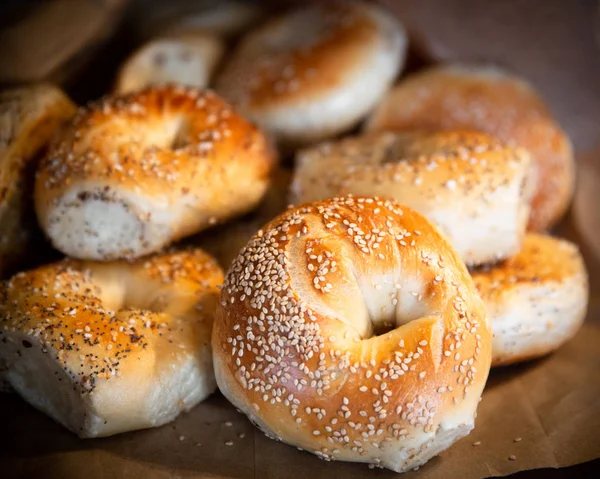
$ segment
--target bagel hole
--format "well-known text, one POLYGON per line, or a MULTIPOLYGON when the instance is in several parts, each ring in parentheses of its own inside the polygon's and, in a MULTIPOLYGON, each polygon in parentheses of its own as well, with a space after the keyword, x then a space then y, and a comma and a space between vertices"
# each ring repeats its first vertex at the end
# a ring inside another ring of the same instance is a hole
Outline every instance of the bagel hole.
POLYGON ((150 149, 155 148, 172 150, 176 150, 184 148, 190 144, 190 124, 183 116, 179 116, 166 123, 162 124, 160 128, 152 129, 151 134, 147 135, 144 141, 145 146, 150 149))
POLYGON ((372 322, 372 333, 371 337, 380 336, 384 335, 392 331, 398 327, 395 320, 385 320, 381 322, 372 322))
POLYGON ((361 289, 366 302, 370 323, 369 332, 365 339, 384 335, 406 324, 430 315, 430 310, 427 299, 431 293, 426 286, 414 279, 389 277, 374 281, 380 288, 373 288, 364 284, 361 289), (396 298, 395 305, 390 299, 396 298))
POLYGON ((178 120, 178 124, 171 141, 170 148, 173 150, 178 150, 184 148, 190 144, 189 137, 190 137, 189 132, 190 128, 189 123, 182 118, 178 120))

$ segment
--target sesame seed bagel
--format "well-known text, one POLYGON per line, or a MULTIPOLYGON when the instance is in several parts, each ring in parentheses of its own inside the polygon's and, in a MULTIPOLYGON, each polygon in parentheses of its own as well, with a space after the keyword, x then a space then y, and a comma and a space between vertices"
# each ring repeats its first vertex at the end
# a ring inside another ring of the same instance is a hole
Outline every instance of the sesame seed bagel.
POLYGON ((407 41, 405 32, 389 12, 376 5, 357 1, 346 2, 335 1, 303 6, 271 21, 248 34, 242 41, 217 81, 216 89, 243 113, 267 130, 284 146, 293 147, 328 138, 352 128, 379 100, 392 83, 404 62, 407 41))
POLYGON ((33 178, 38 157, 47 145, 57 129, 75 114, 76 108, 69 98, 58 88, 48 84, 39 84, 6 90, 0 93, 0 278, 10 275, 13 270, 24 266, 31 257, 31 249, 43 238, 38 229, 32 201, 33 178))
POLYGON ((481 133, 464 131, 450 131, 431 133, 395 133, 387 132, 326 143, 298 152, 292 187, 291 203, 302 203, 344 194, 375 195, 395 200, 415 209, 437 225, 467 264, 471 265, 494 261, 516 254, 520 248, 527 223, 533 186, 530 173, 530 158, 526 151, 509 147, 492 137, 481 133))
POLYGON ((99 437, 137 429, 159 426, 172 420, 182 411, 187 411, 214 391, 216 387, 213 371, 210 338, 219 285, 223 282, 223 273, 210 256, 199 249, 156 256, 130 264, 125 262, 101 263, 66 260, 16 275, 0 288, 0 364, 6 363, 5 376, 11 386, 27 401, 81 437, 99 437))
POLYGON ((435 67, 409 77, 388 93, 367 123, 366 131, 421 129, 475 129, 497 136, 500 140, 523 147, 531 153, 538 179, 528 229, 535 231, 545 231, 563 216, 571 200, 574 186, 575 168, 571 141, 553 117, 547 106, 532 86, 521 79, 494 67, 454 66, 435 67))
POLYGON ((128 58, 119 73, 116 86, 116 92, 120 94, 132 92, 153 85, 169 83, 174 83, 201 88, 207 87, 218 64, 224 52, 224 46, 222 41, 216 37, 205 34, 189 34, 166 38, 157 38, 145 44, 128 58))
POLYGON ((400 472, 419 466, 470 432, 473 427, 476 408, 488 374, 491 355, 491 333, 484 306, 462 261, 454 250, 422 215, 393 202, 373 198, 348 196, 291 208, 268 224, 246 246, 228 271, 217 310, 212 341, 217 382, 223 394, 269 436, 309 451, 325 459, 372 463, 400 472))
POLYGON ((492 365, 498 366, 540 357, 553 351, 572 338, 579 329, 585 317, 589 294, 587 274, 583 259, 576 246, 568 241, 532 233, 526 236, 522 250, 514 257, 498 265, 483 268, 473 273, 473 279, 487 308, 493 329, 492 365))
POLYGON ((110 98, 81 110, 41 163, 36 181, 35 202, 40 224, 57 249, 70 256, 81 259, 106 260, 137 257, 157 251, 171 242, 253 208, 257 205, 268 187, 270 172, 275 163, 271 149, 263 134, 214 94, 184 87, 163 86, 149 88, 137 93, 110 98))

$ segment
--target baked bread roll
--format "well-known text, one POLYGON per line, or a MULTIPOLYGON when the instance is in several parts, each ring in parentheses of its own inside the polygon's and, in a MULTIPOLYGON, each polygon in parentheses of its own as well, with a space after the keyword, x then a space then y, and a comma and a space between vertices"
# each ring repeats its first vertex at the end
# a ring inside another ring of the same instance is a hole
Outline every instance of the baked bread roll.
POLYGON ((182 87, 165 86, 149 88, 137 93, 109 98, 80 111, 40 164, 36 183, 35 202, 40 224, 57 249, 70 256, 82 259, 105 260, 137 257, 157 251, 174 241, 254 208, 259 202, 268 187, 270 173, 275 163, 273 151, 262 133, 213 93, 182 87))
POLYGON ((522 250, 514 257, 497 265, 483 268, 473 273, 473 279, 487 308, 493 329, 492 364, 498 366, 540 357, 556 349, 573 337, 580 327, 586 314, 589 292, 586 268, 580 253, 575 245, 567 241, 533 233, 526 235, 522 250))
POLYGON ((374 195, 395 200, 416 210, 435 223, 450 241, 467 264, 476 265, 512 256, 519 251, 529 215, 533 184, 528 153, 505 145, 494 138, 481 133, 464 131, 430 133, 380 133, 323 144, 298 152, 295 172, 291 188, 291 202, 297 204, 345 194, 374 195))
POLYGON ((156 256, 130 264, 125 262, 97 263, 66 260, 14 276, 0 291, 0 357, 8 366, 6 377, 11 386, 27 401, 81 437, 99 437, 137 429, 159 426, 173 420, 180 412, 189 410, 216 389, 213 371, 210 338, 219 285, 223 282, 223 273, 211 257, 199 249, 156 256))
POLYGON ((523 80, 494 67, 454 66, 435 67, 410 76, 389 92, 372 115, 366 126, 367 131, 422 129, 474 129, 489 133, 510 144, 523 147, 531 153, 538 179, 528 229, 535 231, 545 231, 563 216, 571 200, 574 186, 575 167, 571 142, 553 117, 547 106, 534 89, 523 80))
POLYGON ((423 216, 396 203, 368 197, 344 197, 291 208, 265 226, 241 252, 226 276, 216 316, 212 339, 216 379, 223 394, 269 436, 313 453, 324 459, 372 463, 401 473, 420 465, 472 431, 477 405, 488 374, 491 355, 491 332, 483 304, 464 265, 455 251, 423 216))
POLYGON ((39 84, 6 90, 0 93, 0 279, 10 273, 12 269, 23 265, 37 240, 42 239, 38 231, 31 199, 33 188, 33 178, 38 156, 46 146, 56 129, 75 114, 76 107, 63 92, 50 84, 39 84))
POLYGON ((224 44, 216 37, 205 34, 189 34, 184 36, 154 39, 147 43, 131 55, 122 67, 119 73, 116 86, 116 92, 120 94, 132 92, 153 85, 172 83, 201 88, 207 87, 224 52, 224 44))
POLYGON ((259 206, 254 211, 243 217, 226 223, 203 233, 198 240, 198 245, 217 259, 220 265, 227 270, 242 248, 247 244, 251 237, 255 234, 267 223, 285 210, 288 205, 288 192, 291 179, 291 169, 277 168, 274 173, 270 186, 259 206))
POLYGON ((355 1, 347 2, 336 1, 303 6, 271 21, 248 34, 234 52, 217 81, 216 89, 246 116, 256 122, 275 137, 285 147, 294 147, 331 137, 350 129, 376 104, 392 83, 404 62, 407 41, 405 32, 389 12, 374 4, 355 1))

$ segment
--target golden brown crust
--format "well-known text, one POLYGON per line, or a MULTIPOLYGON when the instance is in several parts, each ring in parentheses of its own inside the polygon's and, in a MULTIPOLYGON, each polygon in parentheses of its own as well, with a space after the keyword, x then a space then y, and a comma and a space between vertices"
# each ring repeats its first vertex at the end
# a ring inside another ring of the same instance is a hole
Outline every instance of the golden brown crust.
POLYGON ((492 299, 518 288, 523 284, 529 284, 551 282, 560 282, 564 279, 580 273, 581 255, 575 245, 566 241, 539 234, 528 234, 525 238, 521 251, 513 257, 498 264, 480 268, 473 275, 476 286, 482 297, 492 299))
POLYGON ((216 378, 223 393, 271 435, 326 458, 377 463, 398 471, 418 465, 468 432, 489 368, 491 335, 484 308, 465 267, 453 249, 424 217, 396 203, 367 197, 342 197, 291 208, 268 224, 242 251, 226 275, 213 333, 216 378), (440 446, 435 440, 454 428, 464 430, 440 446))
POLYGON ((212 92, 177 86, 149 87, 133 94, 108 98, 80 111, 40 164, 36 184, 36 207, 41 224, 57 248, 70 255, 82 258, 107 259, 134 257, 154 251, 174 240, 193 233, 233 216, 250 210, 259 202, 267 187, 270 172, 275 163, 274 151, 264 136, 257 128, 240 116, 224 101, 212 92), (86 248, 86 233, 91 242, 101 233, 88 223, 97 217, 73 220, 69 228, 71 236, 84 239, 66 238, 62 222, 66 213, 75 215, 83 206, 94 203, 105 203, 106 208, 119 203, 131 214, 133 223, 142 224, 148 238, 142 238, 144 245, 127 248, 125 234, 122 230, 114 234, 122 236, 123 246, 112 251, 109 243, 86 248), (158 225, 162 217, 161 232, 155 236, 147 230, 158 225))
POLYGON ((140 92, 107 98, 86 108, 82 108, 58 141, 54 143, 39 167, 37 185, 39 195, 43 189, 49 192, 43 196, 45 202, 51 201, 60 191, 63 184, 92 178, 96 180, 109 180, 125 187, 143 186, 148 192, 174 196, 191 189, 194 182, 207 183, 211 178, 199 177, 199 163, 210 163, 216 175, 228 166, 224 158, 243 157, 247 163, 256 163, 260 168, 260 176, 269 174, 271 157, 267 154, 268 146, 264 137, 255 127, 241 117, 220 98, 211 92, 176 86, 148 87, 140 92), (174 124, 165 125, 167 115, 172 116, 169 120, 177 120, 176 115, 186 116, 186 129, 173 131, 174 124))
POLYGON ((37 228, 30 199, 33 180, 33 170, 37 156, 47 144, 55 131, 75 113, 75 105, 56 87, 46 84, 11 89, 0 93, 0 224, 2 225, 0 235, 0 277, 22 260, 29 248, 31 248, 37 232, 37 228))
POLYGON ((366 127, 368 131, 420 129, 449 129, 464 128, 481 130, 496 136, 503 141, 521 146, 530 151, 538 172, 538 187, 533 201, 529 229, 535 231, 544 231, 561 218, 569 205, 573 191, 575 170, 572 148, 569 138, 556 122, 547 106, 530 85, 515 77, 493 68, 474 68, 455 66, 440 66, 412 75, 391 91, 371 117, 366 127))
POLYGON ((473 272, 473 280, 488 310, 490 316, 494 338, 492 357, 492 366, 510 364, 542 356, 560 347, 576 333, 581 325, 586 313, 589 290, 586 268, 577 246, 567 241, 543 235, 530 233, 525 238, 521 251, 512 258, 498 264, 481 268, 473 272))

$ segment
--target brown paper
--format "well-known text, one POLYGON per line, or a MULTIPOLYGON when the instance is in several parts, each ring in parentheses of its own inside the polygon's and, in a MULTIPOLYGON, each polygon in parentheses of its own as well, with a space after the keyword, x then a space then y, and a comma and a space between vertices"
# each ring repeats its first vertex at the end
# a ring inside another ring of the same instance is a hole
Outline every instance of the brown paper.
MULTIPOLYGON (((349 477, 398 478, 391 471, 369 471, 366 465, 343 463, 327 463, 309 454, 267 438, 219 394, 215 395, 171 424, 160 428, 130 433, 104 439, 80 440, 13 395, 0 396, 3 435, 11 439, 2 451, 3 472, 10 471, 8 477, 35 477, 54 478, 85 477, 89 479, 103 479, 109 477, 126 477, 131 479, 180 478, 278 478, 345 479, 349 477)), ((480 405, 475 431, 420 469, 419 476, 427 479, 478 478, 504 475, 525 469, 566 466, 600 457, 600 320, 600 302, 596 297, 587 322, 575 339, 549 358, 522 365, 492 371, 480 405), (517 460, 508 460, 513 454, 517 460)), ((416 477, 416 473, 407 473, 403 477, 416 477)))
MULTIPOLYGON (((309 454, 264 437, 218 393, 169 425, 98 440, 80 440, 13 395, 0 395, 1 432, 8 442, 0 451, 1 477, 87 478, 98 479, 125 477, 133 479, 184 478, 281 478, 342 479, 363 477, 384 478, 399 477, 390 471, 370 470, 364 465, 325 462, 309 454)), ((571 214, 559 231, 582 245, 591 277, 591 297, 588 317, 577 336, 549 358, 492 371, 479 408, 475 431, 416 472, 406 473, 403 477, 462 479, 500 476, 527 469, 566 466, 600 458, 600 262, 587 247, 586 241, 598 241, 600 232, 584 228, 581 234, 574 225, 586 221, 580 212, 595 213, 598 208, 597 194, 589 187, 577 191, 577 222, 571 214)), ((483 2, 450 0, 390 2, 407 24, 422 50, 434 59, 489 59, 509 67, 532 80, 545 96, 581 152, 596 143, 600 121, 600 65, 592 31, 594 2, 536 2, 535 14, 545 22, 532 22, 530 1, 483 2)), ((600 154, 586 156, 586 165, 600 174, 600 154)))

